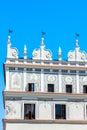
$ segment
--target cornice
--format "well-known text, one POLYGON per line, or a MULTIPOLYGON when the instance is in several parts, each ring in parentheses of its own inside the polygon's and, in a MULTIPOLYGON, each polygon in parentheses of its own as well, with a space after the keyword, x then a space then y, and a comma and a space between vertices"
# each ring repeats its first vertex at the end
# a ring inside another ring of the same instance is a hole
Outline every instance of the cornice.
POLYGON ((79 66, 75 65, 61 65, 57 64, 59 65, 55 64, 43 64, 37 63, 39 64, 35 63, 34 64, 32 63, 22 63, 16 62, 18 63, 14 62, 8 62, 10 63, 5 63, 5 67, 23 67, 36 68, 49 69, 66 69, 79 70, 87 70, 87 66, 81 65, 82 66, 78 65, 79 66))
POLYGON ((87 124, 87 120, 69 120, 57 119, 59 120, 55 119, 56 120, 52 119, 54 120, 49 120, 37 119, 33 120, 23 119, 3 119, 3 123, 27 123, 31 124, 31 123, 35 124, 39 123, 42 124, 40 123, 47 124, 57 124, 55 123, 60 124, 87 124))

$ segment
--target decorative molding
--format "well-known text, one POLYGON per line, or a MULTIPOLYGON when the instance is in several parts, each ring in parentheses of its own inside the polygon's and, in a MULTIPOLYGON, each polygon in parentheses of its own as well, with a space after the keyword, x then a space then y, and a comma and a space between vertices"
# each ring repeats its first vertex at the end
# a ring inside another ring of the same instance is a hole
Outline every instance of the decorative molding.
POLYGON ((56 76, 52 75, 49 75, 47 78, 48 82, 52 82, 56 81, 56 76))
POLYGON ((72 77, 68 76, 66 77, 65 78, 65 82, 68 84, 72 83, 73 80, 72 77))
POLYGON ((21 87, 21 82, 22 82, 21 78, 22 78, 20 73, 13 73, 11 77, 11 88, 14 89, 20 89, 21 87))

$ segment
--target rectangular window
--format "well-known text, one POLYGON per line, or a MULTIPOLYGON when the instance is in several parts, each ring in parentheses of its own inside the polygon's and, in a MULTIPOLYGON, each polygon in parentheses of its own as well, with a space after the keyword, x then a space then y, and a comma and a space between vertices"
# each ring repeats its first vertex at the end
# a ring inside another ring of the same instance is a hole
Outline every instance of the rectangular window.
POLYGON ((48 92, 54 92, 54 84, 48 84, 48 92))
POLYGON ((87 93, 87 85, 83 85, 83 93, 87 93))
POLYGON ((34 91, 34 83, 28 83, 28 91, 34 91))
POLYGON ((66 85, 66 92, 68 93, 72 93, 72 85, 66 85))
POLYGON ((55 119, 66 119, 66 105, 62 104, 55 104, 55 119))
POLYGON ((24 104, 24 119, 35 119, 35 104, 24 104))

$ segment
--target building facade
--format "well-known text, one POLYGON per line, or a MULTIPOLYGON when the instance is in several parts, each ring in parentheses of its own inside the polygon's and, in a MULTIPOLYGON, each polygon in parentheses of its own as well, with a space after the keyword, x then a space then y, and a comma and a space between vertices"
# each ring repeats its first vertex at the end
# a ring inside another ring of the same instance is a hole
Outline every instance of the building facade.
POLYGON ((70 130, 77 129, 82 130, 87 130, 87 56, 86 52, 80 50, 80 48, 77 39, 76 41, 74 50, 69 51, 67 60, 62 60, 62 52, 60 47, 59 46, 58 53, 58 59, 53 61, 52 56, 52 52, 49 50, 45 48, 44 39, 45 38, 41 38, 41 41, 40 48, 34 50, 32 54, 32 59, 27 58, 27 48, 25 44, 24 49, 24 57, 19 59, 18 55, 18 51, 17 49, 12 47, 11 43, 10 36, 8 36, 7 47, 7 56, 6 61, 4 64, 4 72, 5 82, 6 86, 4 91, 3 92, 4 103, 5 113, 5 117, 3 120, 3 130, 32 130, 42 130, 46 129, 51 130, 70 130))

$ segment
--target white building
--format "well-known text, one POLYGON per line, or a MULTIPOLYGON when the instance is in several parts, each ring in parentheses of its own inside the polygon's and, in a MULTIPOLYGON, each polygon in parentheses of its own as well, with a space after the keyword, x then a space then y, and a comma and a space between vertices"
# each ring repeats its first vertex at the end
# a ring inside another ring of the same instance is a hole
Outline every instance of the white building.
POLYGON ((52 54, 50 50, 45 49, 44 40, 44 38, 41 38, 41 42, 40 47, 39 49, 35 49, 32 54, 32 59, 27 58, 27 48, 25 44, 24 49, 24 56, 22 60, 18 56, 18 51, 16 48, 12 48, 10 38, 10 36, 8 36, 7 49, 7 56, 6 61, 4 64, 4 70, 6 87, 3 93, 4 101, 4 106, 6 113, 5 117, 3 120, 3 130, 58 130, 87 130, 87 58, 87 54, 83 51, 81 51, 79 46, 78 44, 78 40, 76 40, 75 46, 75 50, 69 51, 67 60, 62 60, 62 52, 60 47, 59 46, 58 53, 58 57, 57 61, 52 59, 52 54))

